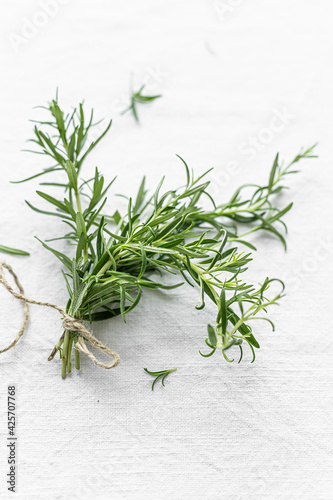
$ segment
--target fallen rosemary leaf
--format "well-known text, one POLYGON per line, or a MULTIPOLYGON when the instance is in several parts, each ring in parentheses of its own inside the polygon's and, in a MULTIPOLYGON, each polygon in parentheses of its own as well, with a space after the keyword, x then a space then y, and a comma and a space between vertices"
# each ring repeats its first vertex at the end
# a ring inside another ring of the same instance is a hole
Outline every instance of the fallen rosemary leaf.
POLYGON ((165 387, 164 381, 167 376, 172 372, 176 371, 177 369, 178 368, 168 369, 170 370, 165 370, 154 372, 150 371, 146 368, 143 369, 150 375, 156 377, 152 384, 152 390, 154 390, 155 383, 160 379, 161 379, 163 387, 164 385, 165 387))
MULTIPOLYGON (((52 182, 40 184, 54 186, 62 193, 56 198, 40 190, 36 193, 51 207, 48 211, 29 205, 36 212, 61 218, 67 230, 64 235, 55 235, 54 240, 64 239, 68 244, 65 254, 42 241, 43 246, 57 257, 65 268, 64 276, 68 294, 66 313, 72 317, 92 322, 112 318, 120 314, 126 322, 126 315, 137 306, 145 289, 158 289, 169 290, 185 283, 200 290, 200 301, 196 309, 203 309, 207 300, 212 301, 216 308, 216 319, 213 325, 209 325, 206 343, 210 350, 205 356, 210 356, 217 351, 221 352, 226 361, 231 362, 229 348, 239 347, 241 361, 243 354, 243 346, 248 345, 254 362, 255 352, 260 346, 253 333, 250 323, 258 319, 266 320, 274 327, 267 315, 267 308, 278 303, 285 286, 280 280, 267 278, 258 286, 246 283, 243 277, 252 258, 251 254, 237 249, 239 244, 256 249, 247 239, 250 234, 260 230, 272 233, 286 246, 284 234, 286 226, 282 219, 291 208, 291 203, 281 210, 274 205, 274 197, 285 188, 283 182, 287 175, 295 172, 294 166, 302 159, 313 157, 313 147, 301 152, 285 167, 275 158, 267 185, 242 185, 227 202, 217 205, 209 193, 209 181, 205 179, 209 171, 197 178, 180 156, 186 175, 186 186, 162 192, 163 178, 153 194, 148 194, 144 177, 135 198, 129 198, 127 213, 105 211, 106 195, 115 178, 108 185, 97 167, 93 176, 84 181, 81 176, 82 165, 87 156, 110 129, 111 121, 99 138, 87 146, 88 133, 93 126, 93 111, 87 122, 82 103, 67 115, 60 109, 57 98, 45 108, 50 115, 46 121, 36 122, 32 142, 36 148, 34 152, 45 155, 54 165, 22 181, 53 175, 52 182), (152 277, 157 272, 162 276, 169 274, 176 276, 179 281, 170 287, 152 277), (269 296, 268 291, 273 282, 281 284, 281 290, 269 296), (206 211, 200 202, 204 196, 210 200, 212 208, 206 211), (251 195, 243 196, 245 187, 252 189, 251 195), (239 234, 239 229, 246 225, 249 229, 239 234)), ((71 372, 72 348, 79 338, 77 333, 66 330, 50 355, 51 360, 59 350, 62 361, 62 377, 71 372)), ((79 351, 75 348, 75 367, 80 368, 79 351)), ((166 372, 153 372, 158 378, 166 372)))
POLYGON ((1 245, 0 246, 0 252, 8 254, 25 256, 31 255, 28 252, 21 250, 8 247, 1 245))

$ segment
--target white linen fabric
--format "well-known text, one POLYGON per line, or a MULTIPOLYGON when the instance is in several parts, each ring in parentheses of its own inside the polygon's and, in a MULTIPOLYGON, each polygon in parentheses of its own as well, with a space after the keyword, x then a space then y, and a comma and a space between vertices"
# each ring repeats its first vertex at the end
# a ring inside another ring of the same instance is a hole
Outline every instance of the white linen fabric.
MULTIPOLYGON (((59 263, 33 236, 45 240, 60 235, 64 228, 59 221, 32 212, 24 203, 25 198, 37 206, 46 206, 35 192, 39 183, 11 184, 48 166, 44 158, 21 151, 32 136, 32 124, 27 120, 44 117, 43 111, 31 109, 52 99, 58 86, 61 105, 69 109, 84 98, 87 108, 94 107, 96 118, 114 118, 110 133, 92 154, 83 170, 87 179, 97 164, 107 179, 118 176, 107 201, 110 211, 125 203, 115 193, 135 194, 143 174, 152 189, 166 173, 166 186, 182 185, 185 176, 176 152, 199 174, 213 166, 211 193, 222 203, 238 185, 247 182, 265 183, 276 152, 287 161, 318 140, 318 159, 301 162, 299 174, 289 177, 290 189, 277 200, 281 208, 294 200, 294 208, 285 217, 289 229, 287 253, 275 238, 257 234, 251 240, 258 248, 246 279, 261 283, 269 275, 286 280, 286 297, 270 313, 277 326, 273 334, 266 323, 255 325, 256 335, 262 346, 253 365, 248 351, 240 365, 226 363, 220 353, 204 360, 197 351, 204 348, 207 323, 214 320, 214 307, 197 312, 198 292, 185 286, 170 293, 145 293, 139 307, 128 316, 126 325, 119 319, 94 325, 94 335, 121 354, 121 365, 109 371, 96 368, 88 359, 82 359, 82 370, 62 381, 59 358, 49 363, 47 357, 61 334, 61 321, 57 312, 32 305, 28 330, 15 348, 0 357, 0 498, 13 498, 7 487, 7 385, 17 384, 18 464, 17 499, 117 499, 144 500, 294 499, 324 500, 332 498, 332 338, 331 334, 333 238, 332 219, 332 87, 333 4, 328 0, 232 1, 155 1, 20 0, 1 3, 1 63, 0 122, 1 152, 0 244, 28 249, 32 257, 0 256, 16 269, 28 297, 65 306, 66 290, 59 263), (146 82, 147 92, 164 96, 152 104, 139 106, 140 125, 129 115, 119 116, 129 95, 131 73, 135 88, 146 82), (178 367, 163 386, 151 390, 151 379, 142 368, 153 370, 178 367)), ((0 346, 5 346, 14 337, 21 320, 21 306, 4 289, 0 290, 0 346)))

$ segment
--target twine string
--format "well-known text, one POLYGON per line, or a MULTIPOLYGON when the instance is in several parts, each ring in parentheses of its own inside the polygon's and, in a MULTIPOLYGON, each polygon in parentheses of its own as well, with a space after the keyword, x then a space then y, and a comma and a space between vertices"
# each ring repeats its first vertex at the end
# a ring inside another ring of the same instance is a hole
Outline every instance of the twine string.
POLYGON ((60 307, 55 304, 29 299, 25 297, 23 288, 17 276, 11 267, 4 262, 0 262, 0 283, 6 288, 9 293, 17 299, 23 302, 23 306, 24 318, 20 329, 15 338, 7 347, 0 349, 0 354, 13 348, 21 338, 26 328, 29 318, 29 313, 28 304, 43 306, 52 308, 58 311, 63 317, 62 325, 65 330, 76 333, 79 337, 74 347, 88 356, 95 365, 105 369, 111 369, 118 365, 120 361, 119 355, 113 350, 94 337, 87 329, 84 325, 82 320, 70 316, 60 307), (98 360, 87 347, 84 338, 88 340, 92 345, 103 352, 114 360, 111 364, 104 363, 98 360), (19 292, 16 292, 6 279, 4 269, 8 271, 13 278, 19 292))

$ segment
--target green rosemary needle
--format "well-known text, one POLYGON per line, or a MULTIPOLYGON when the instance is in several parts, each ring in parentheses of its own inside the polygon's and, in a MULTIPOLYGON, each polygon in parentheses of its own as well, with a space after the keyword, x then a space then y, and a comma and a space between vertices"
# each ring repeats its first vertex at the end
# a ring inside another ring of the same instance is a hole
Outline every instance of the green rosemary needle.
POLYGON ((22 250, 16 249, 9 247, 1 245, 0 246, 0 252, 3 253, 15 255, 26 256, 31 255, 27 252, 22 250))

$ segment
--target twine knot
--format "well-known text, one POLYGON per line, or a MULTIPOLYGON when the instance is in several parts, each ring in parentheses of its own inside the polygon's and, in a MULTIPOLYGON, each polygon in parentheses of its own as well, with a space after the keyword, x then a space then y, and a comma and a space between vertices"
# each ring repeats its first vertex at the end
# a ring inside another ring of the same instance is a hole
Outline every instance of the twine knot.
POLYGON ((66 314, 63 319, 62 324, 63 328, 72 332, 80 332, 82 329, 83 324, 83 320, 76 318, 74 318, 66 314))
POLYGON ((10 349, 15 346, 25 331, 29 318, 29 314, 28 303, 52 308, 58 311, 63 317, 62 326, 67 330, 78 335, 78 340, 75 345, 75 347, 90 358, 94 364, 105 369, 110 369, 118 365, 120 361, 120 357, 117 353, 94 337, 87 329, 81 319, 71 317, 60 307, 54 304, 47 302, 36 301, 25 297, 23 288, 19 281, 18 277, 10 266, 4 262, 0 262, 0 283, 6 288, 9 293, 17 299, 23 302, 24 318, 21 327, 14 340, 6 347, 0 350, 0 354, 10 349), (85 340, 89 341, 92 345, 103 352, 114 360, 111 364, 100 362, 87 347, 85 340), (6 269, 12 276, 19 292, 15 291, 5 278, 4 269, 6 269))

